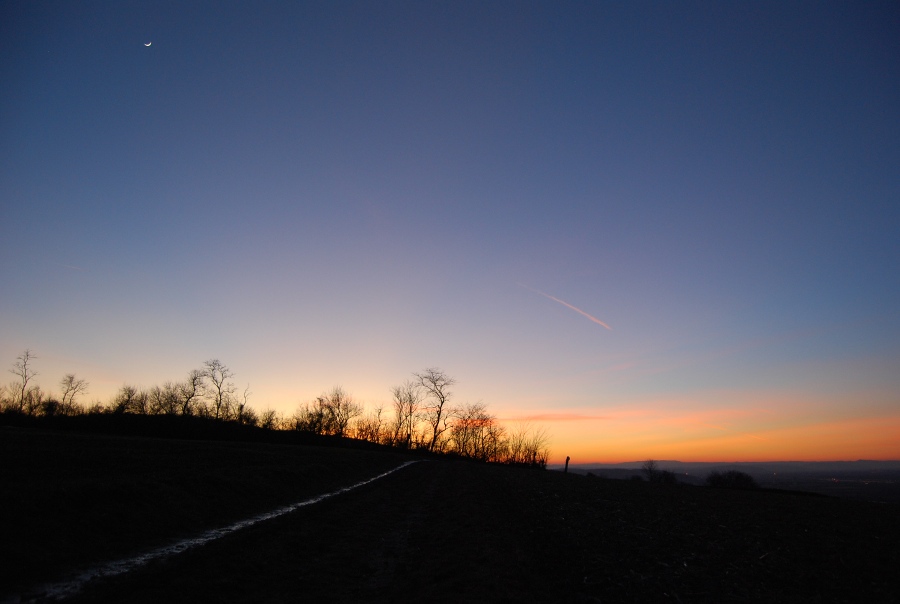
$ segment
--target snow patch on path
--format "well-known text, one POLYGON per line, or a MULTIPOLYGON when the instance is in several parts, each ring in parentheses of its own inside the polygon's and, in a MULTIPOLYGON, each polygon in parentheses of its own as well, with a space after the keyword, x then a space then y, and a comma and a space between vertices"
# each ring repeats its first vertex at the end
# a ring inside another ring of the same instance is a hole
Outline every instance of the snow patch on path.
POLYGON ((200 546, 229 534, 292 512, 300 508, 318 503, 329 498, 345 493, 383 478, 417 461, 408 461, 393 469, 376 476, 344 488, 285 506, 220 528, 209 530, 196 537, 187 539, 140 554, 136 556, 107 563, 85 571, 72 580, 43 586, 22 597, 8 602, 35 602, 59 600, 72 596, 83 588, 88 583, 95 580, 119 575, 132 571, 152 561, 178 554, 195 547, 200 546))

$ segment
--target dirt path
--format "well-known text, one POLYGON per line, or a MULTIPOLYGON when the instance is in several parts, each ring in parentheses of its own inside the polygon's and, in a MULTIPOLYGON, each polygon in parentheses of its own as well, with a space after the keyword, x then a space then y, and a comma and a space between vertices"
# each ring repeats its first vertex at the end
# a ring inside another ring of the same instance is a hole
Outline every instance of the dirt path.
POLYGON ((182 602, 215 601, 293 602, 504 601, 516 601, 533 594, 535 573, 540 571, 547 544, 535 543, 536 551, 522 551, 524 528, 508 515, 520 502, 505 511, 487 503, 502 500, 502 476, 511 474, 505 467, 496 472, 471 472, 471 464, 434 461, 416 464, 365 487, 221 539, 202 548, 160 561, 127 576, 113 578, 88 588, 71 601, 112 602, 182 602))
POLYGON ((370 478, 411 458, 389 452, 369 452, 350 449, 256 443, 122 437, 0 427, 0 599, 1 603, 38 585, 65 580, 99 564, 120 560, 214 529, 370 478))
POLYGON ((201 547, 234 533, 246 530, 256 525, 269 522, 308 506, 317 505, 330 498, 340 496, 384 478, 416 462, 409 461, 383 473, 337 490, 321 494, 272 510, 259 514, 185 538, 151 550, 146 550, 133 556, 99 564, 81 572, 72 579, 37 587, 32 593, 27 592, 21 599, 27 601, 49 601, 67 599, 91 584, 109 578, 134 572, 154 561, 168 559, 195 548, 201 547))

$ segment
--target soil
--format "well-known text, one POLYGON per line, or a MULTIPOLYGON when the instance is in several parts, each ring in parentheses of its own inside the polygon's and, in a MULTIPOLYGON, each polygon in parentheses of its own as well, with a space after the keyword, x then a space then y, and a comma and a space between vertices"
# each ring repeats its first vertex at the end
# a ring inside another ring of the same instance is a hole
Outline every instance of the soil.
MULTIPOLYGON (((900 602, 900 507, 784 492, 716 490, 704 487, 612 480, 554 472, 444 460, 418 462, 375 482, 126 574, 90 584, 71 600, 75 602, 869 602, 900 602)), ((330 480, 353 484, 353 473, 399 465, 402 457, 370 452, 345 452, 334 465, 330 480)), ((226 508, 260 490, 285 491, 275 476, 241 489, 244 471, 221 500, 226 508)), ((317 460, 322 452, 300 447, 290 455, 317 460)), ((64 565, 58 565, 42 579, 59 576, 64 565)), ((161 523, 148 512, 148 525, 161 523)), ((109 527, 116 528, 120 518, 111 518, 109 527)))

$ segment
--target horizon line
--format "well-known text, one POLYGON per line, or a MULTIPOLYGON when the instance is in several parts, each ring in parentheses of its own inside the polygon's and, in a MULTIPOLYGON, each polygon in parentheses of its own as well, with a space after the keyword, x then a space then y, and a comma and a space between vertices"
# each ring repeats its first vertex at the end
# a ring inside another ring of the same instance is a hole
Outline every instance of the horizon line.
MULTIPOLYGON (((867 459, 861 458, 856 460, 846 459, 802 460, 764 460, 744 461, 726 460, 704 461, 684 461, 672 459, 653 459, 657 464, 668 463, 691 464, 770 464, 781 463, 785 464, 790 463, 854 463, 865 462, 888 463, 896 463, 900 464, 900 458, 884 459, 867 459)), ((604 462, 600 461, 582 462, 575 463, 570 461, 568 466, 589 466, 604 465, 608 466, 630 464, 641 464, 646 463, 647 459, 641 460, 633 460, 617 462, 604 462)), ((547 466, 556 465, 564 465, 564 462, 548 463, 547 466)))

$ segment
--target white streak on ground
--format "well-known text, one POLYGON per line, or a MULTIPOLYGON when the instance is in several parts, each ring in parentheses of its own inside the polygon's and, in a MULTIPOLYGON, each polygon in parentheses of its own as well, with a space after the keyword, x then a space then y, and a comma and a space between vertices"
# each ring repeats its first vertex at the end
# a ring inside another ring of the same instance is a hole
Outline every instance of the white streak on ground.
POLYGON ((19 598, 8 602, 35 602, 59 600, 72 596, 82 589, 86 584, 95 580, 116 576, 129 572, 147 564, 152 561, 179 554, 189 549, 200 546, 245 528, 289 513, 303 507, 318 503, 329 498, 351 491, 385 477, 417 461, 408 461, 393 469, 376 476, 347 487, 298 502, 219 528, 210 530, 196 537, 187 539, 143 553, 133 557, 110 562, 83 572, 72 580, 43 586, 19 598))

